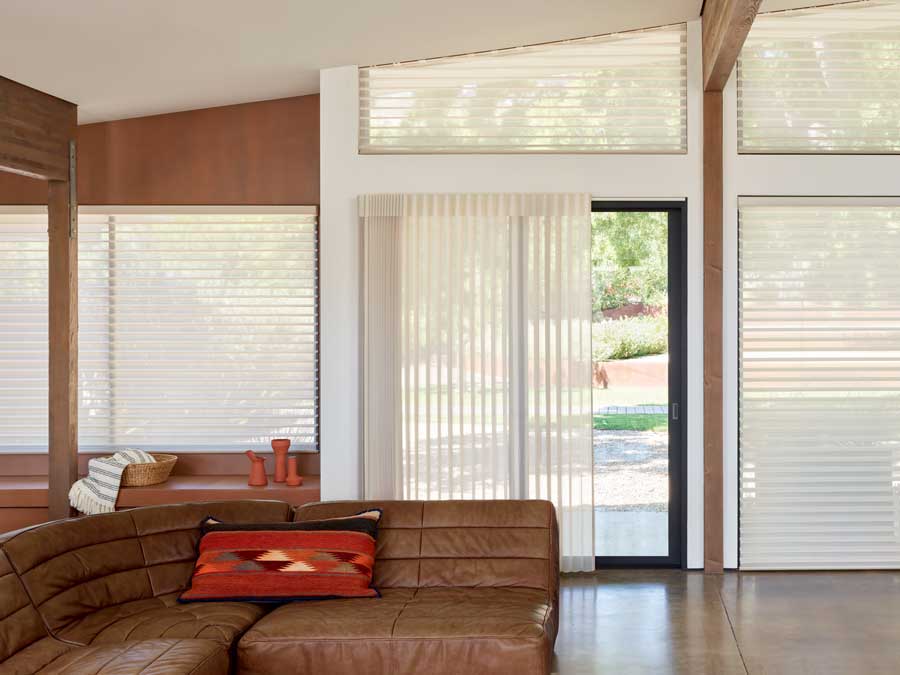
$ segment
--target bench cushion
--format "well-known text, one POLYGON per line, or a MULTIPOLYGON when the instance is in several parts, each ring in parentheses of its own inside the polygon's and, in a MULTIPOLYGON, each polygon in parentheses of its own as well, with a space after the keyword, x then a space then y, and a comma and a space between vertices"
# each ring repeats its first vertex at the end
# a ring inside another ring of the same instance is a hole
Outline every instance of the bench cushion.
POLYGON ((355 675, 361 672, 433 673, 487 672, 514 675, 549 672, 555 615, 546 592, 535 588, 462 588, 384 589, 382 599, 355 599, 292 603, 278 608, 254 625, 238 643, 238 660, 241 673, 256 674, 279 671, 316 672, 355 675))
POLYGON ((96 675, 102 674, 133 675, 227 675, 229 671, 229 660, 226 650, 216 642, 205 640, 157 640, 128 642, 110 645, 73 648, 38 671, 38 675, 96 675))
POLYGON ((227 602, 181 604, 177 602, 178 593, 174 593, 152 598, 144 599, 104 608, 78 620, 57 631, 57 637, 83 644, 107 644, 131 640, 149 640, 163 638, 201 638, 215 641, 227 648, 233 644, 249 627, 265 613, 265 609, 259 605, 249 603, 227 602))

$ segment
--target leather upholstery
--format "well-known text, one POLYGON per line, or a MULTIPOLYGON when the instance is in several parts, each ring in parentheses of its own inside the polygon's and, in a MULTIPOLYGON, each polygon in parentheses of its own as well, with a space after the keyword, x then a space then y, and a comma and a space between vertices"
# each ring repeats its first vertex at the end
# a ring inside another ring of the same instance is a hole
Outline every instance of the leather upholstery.
POLYGON ((207 514, 228 522, 268 522, 288 520, 289 507, 283 502, 237 501, 144 508, 51 523, 22 531, 4 542, 3 548, 49 628, 57 636, 87 645, 98 638, 107 641, 136 633, 145 638, 205 636, 229 643, 264 613, 261 607, 239 603, 210 604, 199 610, 175 604, 175 595, 187 586, 195 558, 200 522, 207 514), (152 610, 145 620, 130 616, 152 610))
POLYGON ((482 673, 521 675, 549 672, 555 626, 549 625, 553 615, 546 591, 523 588, 441 588, 409 589, 384 589, 382 599, 352 599, 293 603, 279 607, 252 627, 238 643, 240 673, 259 674, 276 672, 325 673, 332 675, 357 675, 361 673, 435 674, 482 673))
POLYGON ((229 522, 282 522, 289 519, 290 508, 286 503, 266 501, 238 501, 153 507, 48 523, 0 537, 0 673, 71 672, 91 673, 90 665, 119 664, 102 672, 143 673, 142 659, 147 658, 148 672, 228 672, 228 649, 265 610, 251 603, 208 603, 201 605, 178 605, 177 596, 188 584, 195 559, 200 523, 208 514, 229 522), (168 640, 165 653, 136 647, 156 638, 206 638, 195 642, 168 640), (148 666, 157 656, 156 666, 148 666), (170 669, 161 671, 159 663, 170 669))
POLYGON ((30 600, 23 585, 12 569, 5 554, 0 550, 0 672, 13 674, 22 673, 33 673, 68 651, 71 647, 49 637, 42 620, 30 600))
POLYGON ((152 507, 52 523, 0 537, 0 674, 71 673, 75 675, 185 673, 196 675, 228 674, 230 648, 237 644, 238 673, 309 672, 346 673, 548 673, 557 629, 558 581, 558 535, 554 508, 547 502, 342 502, 307 505, 292 512, 285 503, 246 501, 152 507), (190 581, 202 519, 210 515, 227 522, 275 522, 351 515, 372 506, 384 509, 376 557, 376 585, 383 591, 382 599, 355 599, 289 603, 265 615, 265 608, 249 603, 225 602, 178 604, 177 597, 190 581))
POLYGON ((241 673, 264 673, 297 668, 298 672, 370 673, 548 673, 557 629, 558 579, 558 549, 555 511, 548 501, 372 502, 320 503, 296 508, 294 520, 309 520, 350 515, 370 507, 381 507, 384 513, 379 532, 376 560, 376 584, 384 598, 294 603, 280 607, 256 623, 241 639, 237 653, 241 673))
POLYGON ((289 508, 284 502, 242 501, 151 507, 70 520, 57 521, 23 531, 6 541, 3 547, 51 631, 58 631, 100 610, 183 590, 189 582, 200 534, 199 523, 207 514, 228 522, 270 522, 288 520, 289 508))
POLYGON ((206 640, 155 640, 153 641, 125 642, 112 645, 84 647, 73 649, 38 671, 39 675, 108 675, 117 674, 140 675, 227 675, 229 660, 225 648, 218 643, 206 640))
POLYGON ((375 585, 379 588, 411 588, 437 586, 480 586, 525 587, 543 589, 558 597, 558 550, 555 511, 551 503, 537 500, 527 501, 486 500, 482 501, 357 501, 308 504, 295 509, 294 520, 311 520, 348 515, 369 508, 382 508, 384 513, 379 529, 375 585))
POLYGON ((101 672, 154 675, 172 674, 211 675, 224 675, 228 672, 229 660, 226 649, 221 640, 164 640, 136 642, 117 642, 110 646, 80 647, 51 637, 20 580, 13 571, 5 554, 0 550, 0 617, 0 672, 9 675, 30 675, 34 673, 77 675, 96 675, 101 672))
POLYGON ((265 612, 263 607, 255 604, 238 602, 218 602, 183 604, 177 602, 178 592, 104 608, 77 620, 57 632, 59 638, 83 644, 107 644, 130 640, 143 640, 159 638, 200 638, 214 640, 228 647, 265 612))
POLYGON ((4 553, 0 552, 0 662, 46 636, 45 628, 36 610, 31 604, 26 592, 20 581, 13 571, 4 553))

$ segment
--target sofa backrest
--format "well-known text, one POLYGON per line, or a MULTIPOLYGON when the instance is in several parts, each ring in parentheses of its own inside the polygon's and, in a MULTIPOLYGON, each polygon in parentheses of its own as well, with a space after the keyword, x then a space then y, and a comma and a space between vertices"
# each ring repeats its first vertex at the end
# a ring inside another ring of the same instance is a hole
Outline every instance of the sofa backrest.
POLYGON ((12 568, 5 554, 0 549, 0 664, 24 649, 47 636, 45 627, 38 613, 31 603, 24 587, 12 568))
POLYGON ((366 501, 325 502, 303 505, 295 509, 294 521, 302 521, 350 515, 371 508, 382 508, 383 516, 379 528, 375 570, 375 586, 384 588, 467 587, 526 587, 546 590, 555 598, 558 593, 558 535, 555 510, 551 502, 535 500, 473 500, 469 501, 366 501))
POLYGON ((201 521, 208 515, 229 522, 284 522, 290 519, 290 506, 284 502, 247 500, 148 507, 119 512, 52 522, 16 533, 2 544, 13 568, 20 578, 50 629, 55 631, 71 622, 102 608, 182 590, 187 586, 195 561, 201 521))

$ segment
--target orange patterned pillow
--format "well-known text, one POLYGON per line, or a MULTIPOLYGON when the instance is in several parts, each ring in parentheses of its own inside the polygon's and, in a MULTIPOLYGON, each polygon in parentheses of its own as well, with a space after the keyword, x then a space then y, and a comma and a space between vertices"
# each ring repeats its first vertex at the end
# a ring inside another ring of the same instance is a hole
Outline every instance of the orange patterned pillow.
POLYGON ((378 524, 382 515, 381 510, 375 509, 348 517, 316 521, 287 523, 233 525, 207 519, 199 546, 199 553, 189 588, 179 598, 180 602, 233 600, 260 602, 282 602, 291 600, 357 597, 378 597, 379 593, 372 585, 378 524))

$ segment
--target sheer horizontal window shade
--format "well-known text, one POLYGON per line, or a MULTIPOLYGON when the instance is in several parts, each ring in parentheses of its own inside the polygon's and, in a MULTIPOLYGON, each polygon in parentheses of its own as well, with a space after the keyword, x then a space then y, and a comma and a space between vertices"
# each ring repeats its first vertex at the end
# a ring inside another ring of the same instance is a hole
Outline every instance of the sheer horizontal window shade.
POLYGON ((739 427, 741 480, 740 523, 740 566, 745 569, 843 569, 900 567, 900 294, 897 289, 897 261, 900 256, 900 200, 743 200, 740 205, 740 366, 739 427))
POLYGON ((79 240, 80 448, 89 452, 129 446, 162 451, 224 451, 266 448, 273 437, 292 438, 296 449, 316 449, 318 412, 317 315, 317 219, 313 207, 230 209, 192 209, 177 207, 170 210, 81 210, 79 240))
POLYGON ((687 70, 686 24, 674 26, 494 52, 360 69, 360 154, 394 153, 685 153, 687 148, 686 114, 687 70))
POLYGON ((0 207, 0 408, 0 452, 46 452, 48 445, 48 224, 45 208, 0 207))
POLYGON ((758 15, 743 48, 738 65, 738 123, 739 151, 743 153, 900 153, 900 5, 892 2, 860 2, 806 10, 758 15))

